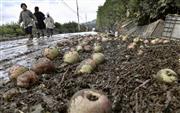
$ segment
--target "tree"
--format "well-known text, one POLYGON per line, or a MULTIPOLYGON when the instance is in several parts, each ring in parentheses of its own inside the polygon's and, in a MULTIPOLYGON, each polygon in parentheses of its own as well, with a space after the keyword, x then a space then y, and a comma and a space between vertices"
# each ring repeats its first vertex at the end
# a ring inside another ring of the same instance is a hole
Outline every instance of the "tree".
POLYGON ((101 5, 98 9, 97 14, 97 20, 96 25, 97 29, 103 31, 101 30, 113 29, 117 22, 120 22, 128 19, 132 19, 137 20, 137 21, 139 25, 143 25, 148 24, 155 21, 159 19, 165 19, 165 17, 167 14, 171 14, 180 13, 180 4, 179 0, 106 0, 106 1, 102 7, 101 5), (127 17, 126 14, 128 10, 130 14, 131 15, 127 17))

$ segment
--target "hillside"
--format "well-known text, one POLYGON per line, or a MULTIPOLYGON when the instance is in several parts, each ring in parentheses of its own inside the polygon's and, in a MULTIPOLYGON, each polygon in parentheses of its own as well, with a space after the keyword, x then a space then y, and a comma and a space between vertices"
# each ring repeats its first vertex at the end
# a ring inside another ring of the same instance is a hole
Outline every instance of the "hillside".
POLYGON ((156 0, 152 1, 148 0, 106 0, 105 4, 104 5, 99 7, 97 16, 97 20, 96 24, 98 29, 101 30, 113 30, 116 28, 117 24, 122 22, 128 19, 133 20, 131 19, 136 19, 138 23, 138 25, 145 25, 153 22, 159 19, 160 19, 164 20, 166 15, 169 14, 180 14, 180 4, 179 0, 156 0))
POLYGON ((91 29, 96 27, 96 19, 93 20, 85 23, 83 23, 81 24, 89 28, 87 29, 89 30, 93 30, 91 29))

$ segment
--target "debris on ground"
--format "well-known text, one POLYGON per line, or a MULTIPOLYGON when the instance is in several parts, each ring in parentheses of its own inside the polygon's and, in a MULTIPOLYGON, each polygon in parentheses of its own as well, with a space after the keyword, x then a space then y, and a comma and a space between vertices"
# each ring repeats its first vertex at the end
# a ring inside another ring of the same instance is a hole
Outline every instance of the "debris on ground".
MULTIPOLYGON (((102 52, 104 55, 106 60, 101 64, 98 65, 92 73, 85 73, 78 77, 75 73, 77 67, 82 61, 91 57, 94 51, 79 51, 80 61, 72 64, 64 64, 63 55, 59 55, 53 62, 57 70, 49 74, 39 75, 39 82, 26 90, 27 91, 20 91, 24 89, 16 86, 13 81, 6 83, 4 87, 0 88, 0 112, 5 113, 13 113, 16 111, 21 111, 25 113, 30 112, 35 107, 33 106, 38 106, 35 111, 39 110, 44 113, 67 113, 68 107, 70 101, 72 96, 77 92, 84 89, 95 89, 103 92, 109 98, 112 103, 112 113, 180 113, 180 84, 179 80, 180 74, 180 42, 177 40, 169 40, 161 37, 162 41, 158 41, 155 43, 151 43, 151 38, 146 39, 140 38, 140 40, 133 42, 134 37, 130 36, 125 40, 121 37, 110 37, 100 34, 95 36, 91 36, 91 41, 87 44, 93 47, 94 43, 100 43, 102 47, 102 52), (160 70, 168 68, 172 70, 177 73, 178 80, 177 83, 172 84, 168 84, 157 81, 153 76, 160 70), (18 88, 18 95, 13 95, 9 101, 5 101, 2 95, 13 88, 18 88), (128 45, 132 43, 136 43, 133 48, 128 49, 128 45), (163 43, 163 41, 168 40, 167 43, 163 43)), ((60 45, 62 49, 61 54, 64 54, 77 46, 79 39, 75 38, 66 44, 62 44, 60 45)), ((81 39, 86 40, 90 38, 86 36, 81 39)))

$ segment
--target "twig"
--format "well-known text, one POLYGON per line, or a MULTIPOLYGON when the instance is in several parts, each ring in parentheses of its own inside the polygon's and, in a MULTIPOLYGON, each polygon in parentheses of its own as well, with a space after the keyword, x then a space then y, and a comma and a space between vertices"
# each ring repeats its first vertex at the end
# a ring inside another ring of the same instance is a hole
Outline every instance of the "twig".
POLYGON ((129 74, 132 73, 135 71, 140 67, 140 65, 136 66, 136 67, 132 66, 128 69, 127 70, 130 70, 131 68, 133 68, 131 71, 126 72, 126 73, 122 74, 122 76, 125 76, 129 74), (134 68, 133 68, 134 67, 134 68))
POLYGON ((141 86, 142 87, 150 81, 150 79, 147 80, 137 87, 136 87, 134 91, 138 90, 141 86))
POLYGON ((167 91, 166 99, 167 97, 167 99, 165 103, 166 103, 165 107, 166 105, 166 109, 169 105, 172 99, 171 96, 171 92, 169 91, 167 91))
POLYGON ((63 76, 59 84, 61 85, 63 83, 65 76, 67 73, 69 69, 69 68, 65 71, 67 72, 64 72, 63 76))
POLYGON ((138 110, 138 94, 136 92, 135 97, 136 104, 135 107, 135 113, 139 113, 138 110))
POLYGON ((18 112, 20 113, 24 113, 24 112, 18 109, 18 112))

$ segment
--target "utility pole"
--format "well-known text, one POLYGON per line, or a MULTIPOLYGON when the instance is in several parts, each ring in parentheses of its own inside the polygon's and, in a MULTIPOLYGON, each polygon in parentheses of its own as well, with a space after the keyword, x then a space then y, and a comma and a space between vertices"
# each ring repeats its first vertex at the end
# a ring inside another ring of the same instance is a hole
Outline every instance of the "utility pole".
POLYGON ((80 28, 79 17, 79 9, 78 4, 78 0, 76 0, 77 9, 77 13, 78 23, 78 29, 80 32, 80 28))
POLYGON ((87 12, 85 15, 85 20, 87 24, 87 12))
POLYGON ((87 19, 87 14, 86 12, 85 17, 86 27, 86 31, 88 31, 87 19))

